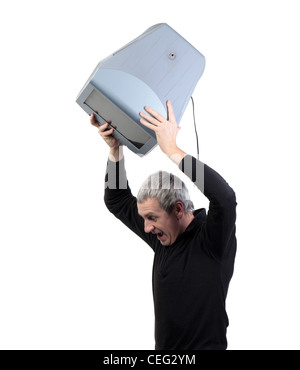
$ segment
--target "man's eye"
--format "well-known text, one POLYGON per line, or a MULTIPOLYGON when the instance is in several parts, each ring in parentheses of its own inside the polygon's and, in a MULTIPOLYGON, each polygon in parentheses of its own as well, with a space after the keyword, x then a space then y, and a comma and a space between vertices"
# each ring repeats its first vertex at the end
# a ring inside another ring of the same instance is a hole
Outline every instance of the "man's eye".
POLYGON ((150 216, 149 215, 148 220, 152 221, 156 221, 156 218, 152 216, 150 216))

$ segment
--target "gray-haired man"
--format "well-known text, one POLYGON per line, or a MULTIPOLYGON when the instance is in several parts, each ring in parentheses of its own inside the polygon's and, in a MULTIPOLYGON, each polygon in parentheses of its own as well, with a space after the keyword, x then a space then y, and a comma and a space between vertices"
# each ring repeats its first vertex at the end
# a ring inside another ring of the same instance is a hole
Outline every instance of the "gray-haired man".
POLYGON ((159 148, 188 176, 210 201, 207 215, 205 209, 194 210, 186 186, 176 176, 163 172, 159 172, 149 177, 142 186, 136 199, 132 194, 127 182, 122 147, 112 135, 113 129, 108 130, 108 125, 99 126, 93 115, 90 122, 99 128, 99 132, 110 148, 106 179, 105 202, 109 210, 128 227, 145 241, 154 250, 153 277, 153 290, 155 314, 155 349, 160 350, 223 350, 227 348, 226 334, 228 323, 225 304, 228 288, 233 272, 236 249, 235 224, 236 216, 236 200, 234 192, 220 175, 206 165, 181 150, 176 143, 178 128, 171 103, 167 101, 168 119, 163 117, 149 107, 144 108, 149 114, 141 113, 141 123, 155 132, 159 148))

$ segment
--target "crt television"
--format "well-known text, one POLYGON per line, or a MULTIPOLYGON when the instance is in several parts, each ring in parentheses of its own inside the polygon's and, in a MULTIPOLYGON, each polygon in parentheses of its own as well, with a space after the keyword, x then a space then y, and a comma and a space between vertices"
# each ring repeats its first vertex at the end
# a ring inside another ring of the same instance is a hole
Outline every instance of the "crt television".
POLYGON ((99 63, 77 97, 76 101, 89 115, 94 114, 100 125, 107 122, 114 128, 113 136, 135 153, 141 156, 145 155, 157 145, 155 133, 140 123, 140 113, 147 104, 167 119, 166 101, 171 100, 178 125, 195 88, 205 68, 205 59, 203 55, 166 23, 162 23, 153 26, 138 37, 99 63))

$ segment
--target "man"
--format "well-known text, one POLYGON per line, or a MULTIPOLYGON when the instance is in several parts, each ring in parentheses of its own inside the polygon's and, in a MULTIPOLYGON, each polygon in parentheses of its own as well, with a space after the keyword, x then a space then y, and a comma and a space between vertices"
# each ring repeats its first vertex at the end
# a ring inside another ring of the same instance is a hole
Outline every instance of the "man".
POLYGON ((99 128, 99 132, 110 148, 106 179, 105 202, 109 210, 127 226, 147 243, 154 250, 153 279, 153 290, 155 314, 155 350, 225 350, 227 346, 226 332, 228 324, 225 304, 228 288, 233 272, 236 249, 235 224, 236 216, 236 201, 234 192, 220 175, 206 165, 187 154, 177 146, 176 139, 179 129, 176 122, 171 102, 167 101, 168 120, 149 107, 145 107, 146 113, 141 113, 141 123, 155 132, 160 149, 188 176, 210 201, 208 214, 204 209, 194 211, 185 185, 175 176, 161 172, 149 177, 140 189, 137 199, 133 196, 127 182, 122 147, 112 135, 114 129, 108 129, 107 123, 99 127, 93 115, 90 122, 99 128))

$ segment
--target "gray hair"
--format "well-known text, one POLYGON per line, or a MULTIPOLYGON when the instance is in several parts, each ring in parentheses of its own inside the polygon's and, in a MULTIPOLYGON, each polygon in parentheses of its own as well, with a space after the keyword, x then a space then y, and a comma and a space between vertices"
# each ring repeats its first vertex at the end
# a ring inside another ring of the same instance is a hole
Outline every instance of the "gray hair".
POLYGON ((137 198, 137 203, 142 203, 148 199, 156 198, 161 206, 166 212, 170 214, 174 208, 177 201, 183 202, 184 207, 184 212, 189 213, 193 211, 194 207, 193 203, 190 199, 189 193, 187 188, 183 181, 176 176, 170 173, 163 171, 158 171, 147 178, 142 185, 138 193, 137 198))

